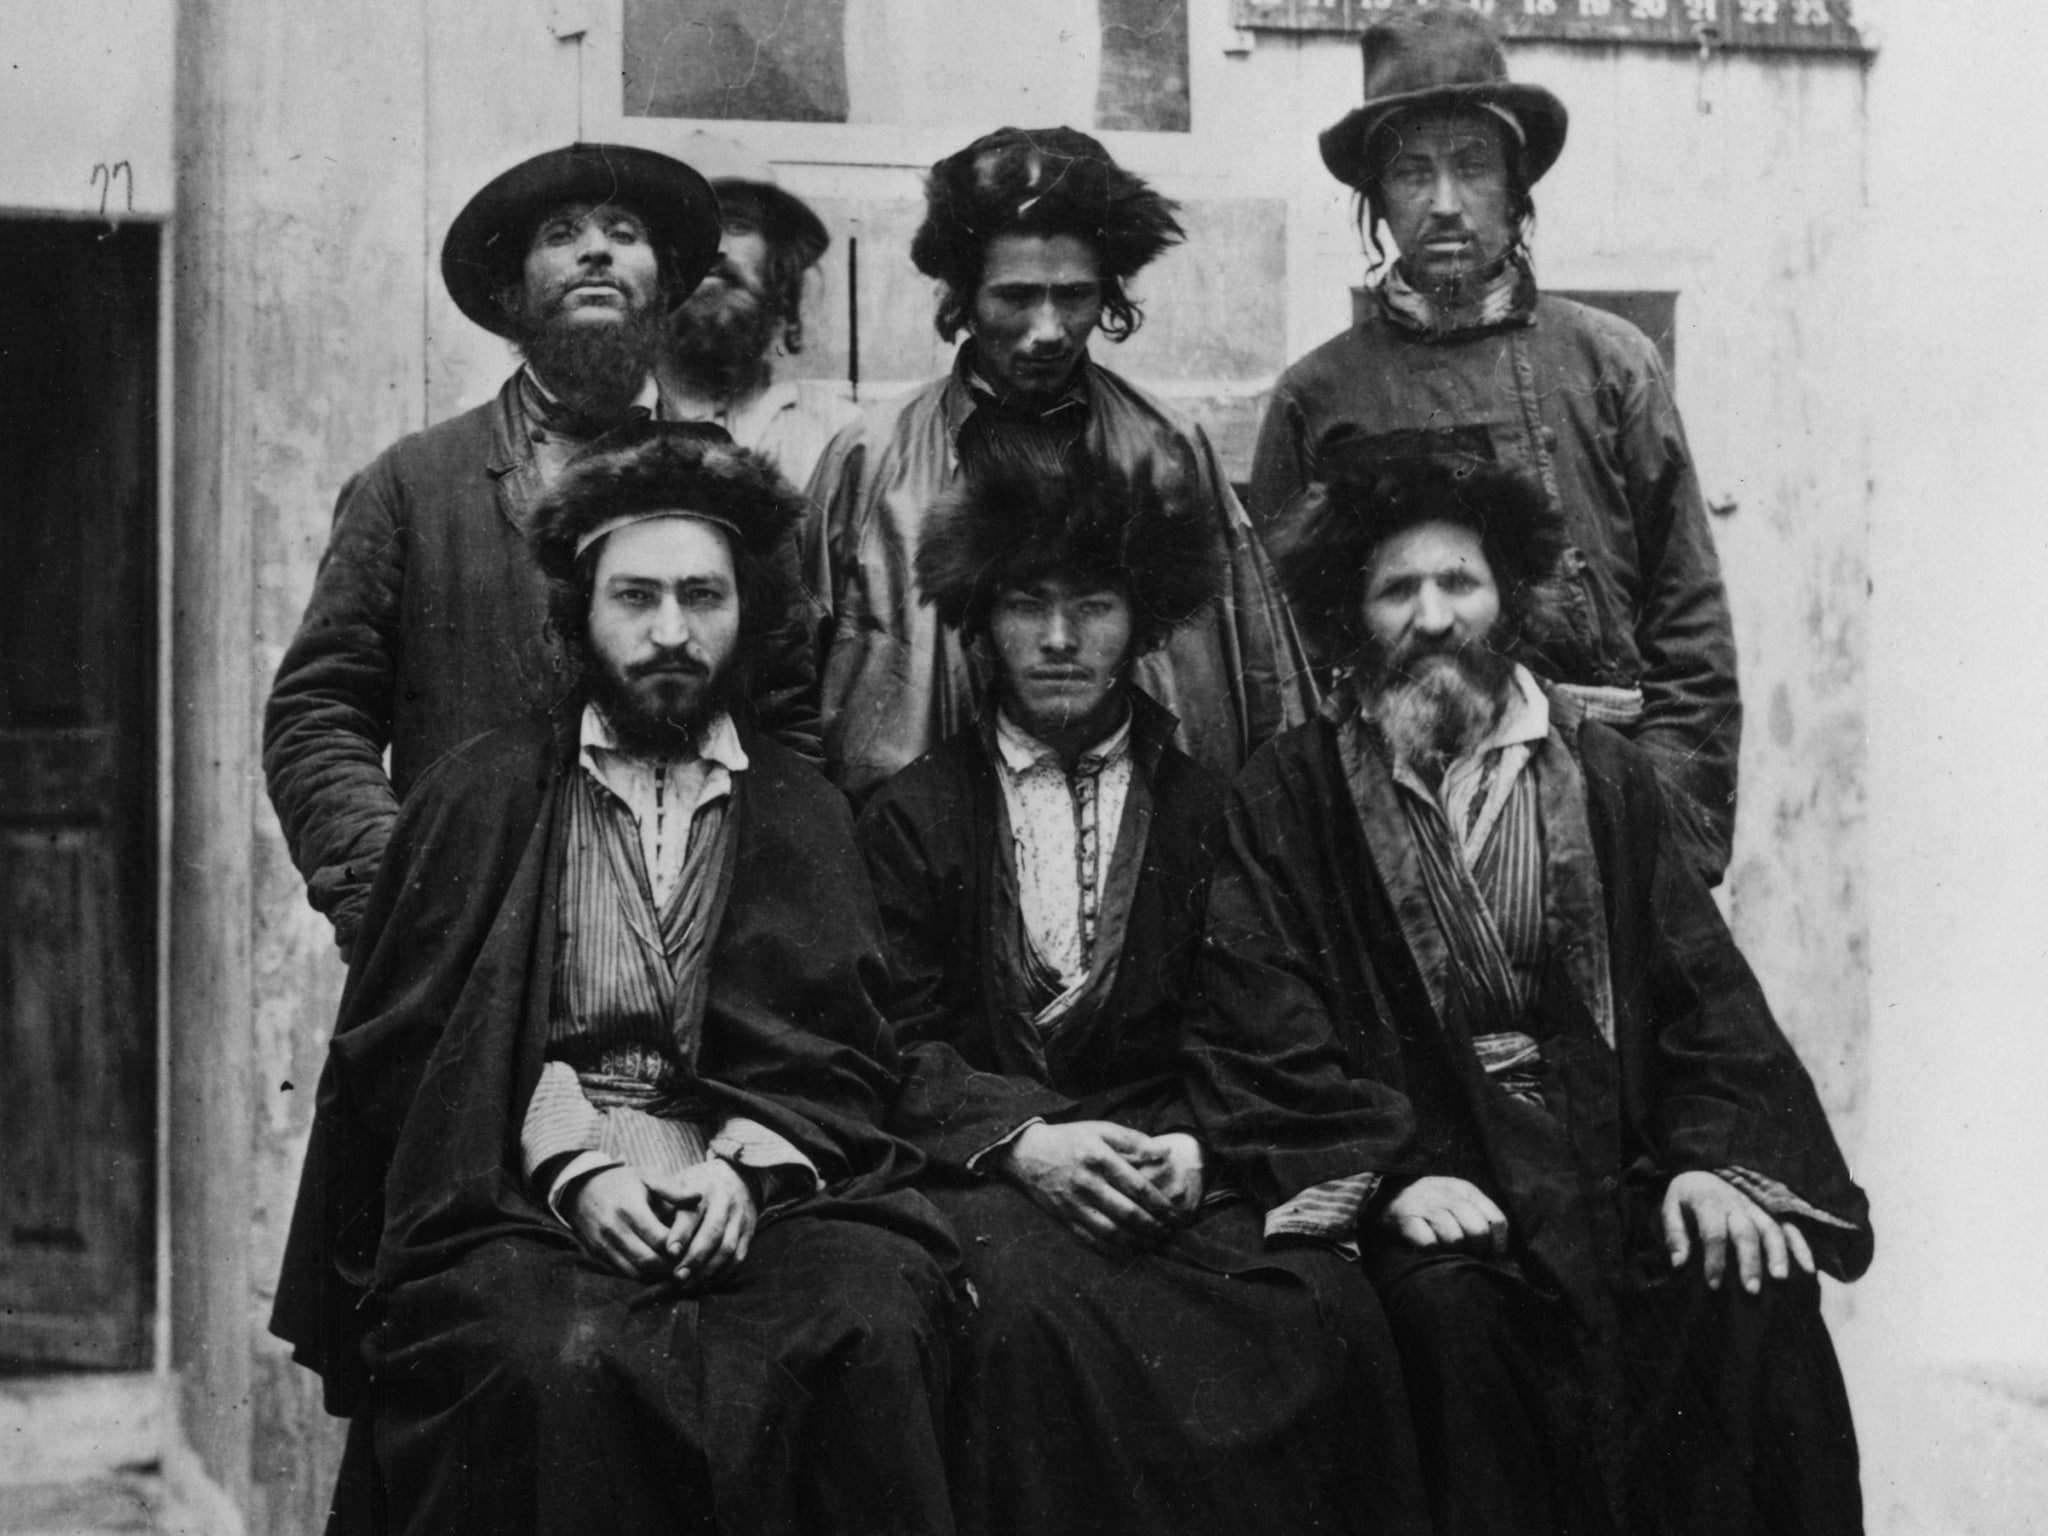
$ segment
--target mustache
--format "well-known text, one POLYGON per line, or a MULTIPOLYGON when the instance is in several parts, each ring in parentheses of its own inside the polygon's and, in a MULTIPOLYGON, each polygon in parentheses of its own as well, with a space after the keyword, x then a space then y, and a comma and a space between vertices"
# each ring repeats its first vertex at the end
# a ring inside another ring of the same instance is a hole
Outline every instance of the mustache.
POLYGON ((680 650, 660 654, 628 666, 623 670, 627 680, 639 680, 648 677, 679 674, 696 677, 707 677, 711 668, 680 650))

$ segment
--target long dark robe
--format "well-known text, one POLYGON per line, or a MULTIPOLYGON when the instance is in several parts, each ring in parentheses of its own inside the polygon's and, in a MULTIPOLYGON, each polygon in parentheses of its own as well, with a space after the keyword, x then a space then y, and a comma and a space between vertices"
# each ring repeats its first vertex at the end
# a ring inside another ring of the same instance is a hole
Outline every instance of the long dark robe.
POLYGON ((1838 1510, 1827 1530, 1859 1528, 1853 1432, 1811 1283, 1781 1285, 1752 1311, 1746 1348, 1726 1310, 1748 1301, 1707 1297, 1694 1266, 1674 1275, 1661 1252, 1657 1205, 1675 1173, 1738 1167, 1777 1183, 1841 1224, 1801 1222, 1821 1265, 1845 1280, 1867 1268, 1872 1246, 1866 1199, 1851 1180, 1816 1094, 1700 880, 1672 851, 1659 787, 1642 752, 1598 724, 1552 735, 1532 757, 1545 829, 1545 971, 1529 1031, 1543 1042, 1552 1115, 1516 1101, 1485 1079, 1457 1009, 1451 965, 1385 761, 1366 753, 1355 803, 1334 710, 1255 757, 1233 790, 1208 919, 1205 1008, 1192 1032, 1190 1098, 1218 1161, 1270 1206, 1324 1180, 1372 1170, 1392 1188, 1429 1172, 1471 1179, 1503 1206, 1513 1238, 1509 1262, 1382 1251, 1372 1256, 1397 1335, 1443 1354, 1406 1353, 1441 1529, 1556 1529, 1526 1512, 1548 1499, 1565 1529, 1596 1528, 1612 1514, 1630 1530, 1801 1530, 1786 1506, 1838 1510), (1504 1397, 1536 1420, 1535 1443, 1519 1465, 1547 1461, 1549 1487, 1488 1488, 1483 1470, 1505 1430, 1472 1417, 1504 1397), (1825 1495, 1803 1507, 1775 1482, 1811 1480, 1825 1495), (1687 1416, 1716 1428, 1688 1449, 1687 1416), (1507 1366, 1488 1330, 1523 1353, 1507 1366))
POLYGON ((968 1160, 1027 1122, 1107 1119, 1153 1135, 1192 1126, 1175 1072, 1198 959, 1200 915, 1223 795, 1219 781, 1170 746, 1173 718, 1143 695, 1134 695, 1134 774, 1122 831, 1144 849, 1112 984, 1094 1006, 1041 1039, 1003 978, 997 937, 1016 911, 1005 899, 1002 797, 991 743, 979 729, 958 734, 882 787, 858 826, 890 943, 897 1033, 910 1071, 892 1123, 932 1158, 933 1197, 957 1225, 975 1308, 956 1347, 954 1490, 962 1531, 1035 1536, 1063 1533, 1421 1532, 1427 1523, 1397 1361, 1378 1303, 1337 1254, 1317 1248, 1265 1249, 1257 1213, 1244 1200, 1217 1206, 1140 1259, 1111 1259, 1087 1247, 1010 1183, 970 1173, 968 1160))
POLYGON ((909 1186, 920 1159, 876 1123, 894 1083, 894 1048, 874 999, 882 990, 879 927, 842 800, 810 766, 750 732, 732 814, 737 845, 724 921, 713 942, 696 1086, 714 1105, 775 1129, 814 1162, 825 1190, 765 1225, 738 1281, 700 1298, 625 1278, 588 1259, 519 1173, 518 1131, 543 1063, 563 855, 562 789, 575 769, 576 700, 553 716, 479 738, 442 761, 409 796, 372 894, 326 1068, 271 1326, 325 1382, 330 1410, 358 1414, 342 1502, 405 1530, 553 1530, 596 1518, 617 1529, 693 1528, 682 1517, 746 1531, 949 1530, 939 1446, 952 1244, 942 1216, 909 1186))

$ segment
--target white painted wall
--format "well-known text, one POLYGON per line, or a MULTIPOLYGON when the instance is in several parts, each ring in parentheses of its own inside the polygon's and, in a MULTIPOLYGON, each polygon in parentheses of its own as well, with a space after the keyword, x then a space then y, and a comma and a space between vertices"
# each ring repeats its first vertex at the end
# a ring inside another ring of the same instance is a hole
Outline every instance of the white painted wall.
POLYGON ((60 6, 12 0, 0 8, 0 145, 0 212, 164 217, 172 203, 172 0, 64 0, 60 6))

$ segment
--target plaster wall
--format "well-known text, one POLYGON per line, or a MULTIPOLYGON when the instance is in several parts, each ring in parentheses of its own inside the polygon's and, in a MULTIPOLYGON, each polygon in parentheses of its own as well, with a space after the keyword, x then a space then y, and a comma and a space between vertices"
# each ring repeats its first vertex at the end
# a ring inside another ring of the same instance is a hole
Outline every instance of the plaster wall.
MULTIPOLYGON (((178 34, 176 881, 172 1034, 173 1337, 185 1432, 201 1465, 260 1532, 316 1529, 337 1443, 312 1386, 262 1330, 340 973, 323 924, 305 906, 262 790, 256 747, 263 696, 310 587, 337 488, 387 441, 489 394, 511 364, 503 345, 461 319, 440 289, 436 257, 449 218, 481 180, 524 155, 580 135, 682 150, 692 123, 622 116, 617 95, 619 0, 359 0, 342 14, 242 0, 184 0, 178 34)), ((1710 499, 1737 507, 1715 525, 1735 610, 1748 711, 1738 852, 1727 895, 1740 937, 1856 1150, 1862 1138, 1868 1035, 1863 868, 1866 363, 1855 305, 1866 260, 1864 75, 1857 65, 1529 46, 1514 51, 1513 69, 1560 91, 1575 114, 1570 149, 1540 190, 1540 276, 1553 287, 1678 290, 1678 389, 1710 499)), ((1107 360, 1201 416, 1242 472, 1262 393, 1282 364, 1343 325, 1362 266, 1344 195, 1315 160, 1313 134, 1357 98, 1356 45, 1233 35, 1226 0, 1193 0, 1190 134, 1105 133, 1113 151, 1186 203, 1193 240, 1145 275, 1148 327, 1107 360)), ((929 331, 929 291, 906 265, 921 169, 998 119, 969 116, 958 91, 937 95, 910 125, 705 124, 751 142, 828 215, 840 244, 821 283, 808 370, 833 376, 845 363, 844 245, 861 237, 864 396, 936 371, 946 354, 929 331)), ((1004 119, 1032 121, 1029 98, 998 97, 1004 119)))
POLYGON ((172 43, 174 7, 165 0, 77 0, 60 8, 18 4, 0 8, 0 139, 9 149, 0 160, 0 210, 12 213, 49 213, 83 217, 163 217, 172 209, 172 43))

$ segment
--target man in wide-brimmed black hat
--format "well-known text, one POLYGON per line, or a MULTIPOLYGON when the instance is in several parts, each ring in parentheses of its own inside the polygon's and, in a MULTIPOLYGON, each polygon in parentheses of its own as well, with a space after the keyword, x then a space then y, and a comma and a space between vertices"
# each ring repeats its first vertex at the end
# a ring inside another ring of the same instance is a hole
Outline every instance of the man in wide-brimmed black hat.
POLYGON ((1320 136, 1322 158, 1333 175, 1357 192, 1361 228, 1381 274, 1356 324, 1289 367, 1276 386, 1257 442, 1250 496, 1253 516, 1268 535, 1306 485, 1325 477, 1342 454, 1410 441, 1478 453, 1533 478, 1567 523, 1568 622, 1530 664, 1573 691, 1579 707, 1628 731, 1660 767, 1690 860, 1711 883, 1725 870, 1734 826, 1740 709, 1731 621, 1697 478, 1661 357, 1641 331, 1608 313, 1537 292, 1528 244, 1534 221, 1533 187, 1557 160, 1566 139, 1567 109, 1549 90, 1508 79, 1502 46, 1490 23, 1467 9, 1401 10, 1375 22, 1364 35, 1365 101, 1320 136))
POLYGON ((858 415, 842 382, 779 376, 778 359, 802 354, 805 336, 803 311, 807 287, 831 243, 824 224, 812 207, 781 184, 773 167, 742 144, 698 132, 681 147, 691 163, 706 175, 718 196, 724 236, 717 259, 675 314, 659 372, 663 399, 677 419, 716 421, 741 445, 762 453, 796 484, 804 485, 831 438, 858 415))
POLYGON ((1821 1314, 1816 1271, 1854 1280, 1872 1260, 1870 1219, 1815 1090, 1704 885, 1668 842, 1668 797, 1646 752, 1563 701, 1515 658, 1571 618, 1565 525, 1538 484, 1475 455, 1354 459, 1302 500, 1298 539, 1276 559, 1300 622, 1351 669, 1317 719, 1258 755, 1232 788, 1207 908, 1202 994, 1187 1054, 1189 1095, 1217 1179, 1249 1190, 1266 1209, 1269 1235, 1356 1243, 1397 1339, 1440 1536, 1860 1536, 1857 1444, 1842 1378, 1821 1314))
MULTIPOLYGON (((264 762, 271 797, 314 906, 330 917, 346 954, 398 803, 433 760, 477 733, 553 703, 571 683, 564 644, 547 631, 545 594, 521 542, 534 505, 574 453, 612 428, 663 411, 652 372, 674 312, 716 257, 720 236, 718 200, 702 176, 675 158, 630 146, 578 143, 530 158, 491 180, 455 217, 443 245, 441 272, 451 298, 467 318, 512 342, 525 360, 491 402, 397 443, 346 485, 303 624, 280 665, 265 721, 264 762)), ((763 723, 800 749, 815 753, 814 667, 799 619, 760 675, 757 702, 763 723)))
POLYGON ((1174 204, 1114 161, 1098 141, 1071 128, 998 129, 934 165, 926 184, 927 214, 912 243, 912 262, 939 285, 936 328, 947 342, 965 335, 949 373, 901 399, 873 408, 834 440, 810 482, 823 519, 811 527, 805 568, 832 612, 822 663, 821 701, 828 771, 859 798, 970 717, 978 692, 965 650, 928 609, 906 599, 926 513, 956 478, 986 465, 1020 461, 1056 473, 1077 453, 1126 469, 1162 437, 1184 449, 1222 554, 1217 602, 1138 664, 1143 684, 1180 718, 1180 742, 1205 765, 1229 775, 1260 742, 1303 717, 1314 687, 1255 535, 1201 429, 1089 357, 1094 334, 1122 341, 1142 319, 1130 285, 1141 270, 1182 238, 1174 204))

